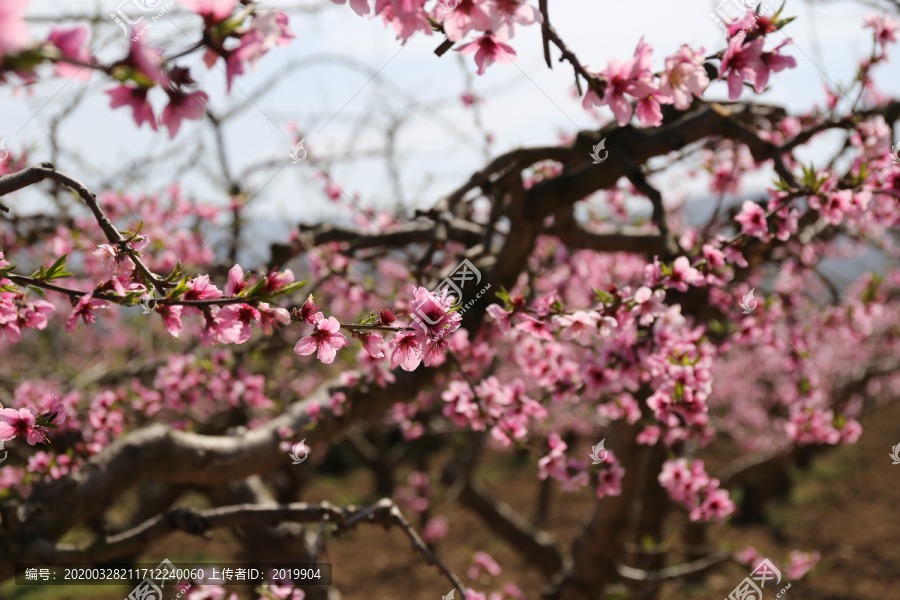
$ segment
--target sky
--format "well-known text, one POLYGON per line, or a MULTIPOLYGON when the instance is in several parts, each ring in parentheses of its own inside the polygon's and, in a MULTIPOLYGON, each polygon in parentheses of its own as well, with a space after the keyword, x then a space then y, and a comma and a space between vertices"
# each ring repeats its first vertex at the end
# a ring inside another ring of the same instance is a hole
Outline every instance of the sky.
MULTIPOLYGON (((403 46, 378 18, 359 18, 349 7, 322 0, 261 4, 265 8, 295 8, 290 24, 297 37, 286 48, 275 48, 260 62, 259 71, 239 77, 229 98, 221 68, 206 69, 197 56, 184 61, 210 97, 212 109, 220 114, 242 104, 247 107, 224 128, 225 148, 236 173, 249 165, 271 160, 273 166, 246 179, 251 195, 247 215, 270 217, 286 228, 297 221, 344 220, 356 210, 347 199, 334 204, 323 194, 325 171, 357 206, 425 208, 466 180, 491 157, 521 146, 558 144, 561 136, 601 125, 575 98, 571 66, 556 61, 552 70, 544 64, 539 27, 520 27, 511 43, 519 54, 517 64, 490 66, 484 76, 477 76, 473 58, 451 51, 438 58, 433 51, 444 38, 418 34, 403 46), (480 119, 495 140, 488 150, 459 94, 469 86, 480 99, 480 119), (393 129, 402 185, 395 186, 382 155, 389 129, 393 129), (309 152, 308 160, 293 165, 288 154, 296 138, 288 126, 296 124, 309 152)), ((56 165, 91 186, 145 193, 163 190, 174 180, 196 198, 219 204, 227 203, 208 126, 189 122, 173 141, 165 131, 136 128, 127 109, 111 110, 104 90, 112 86, 96 75, 87 83, 50 77, 31 89, 0 87, 0 134, 9 149, 31 148, 34 162, 50 158, 46 132, 79 93, 85 97, 59 126, 63 150, 56 165), (202 143, 198 164, 192 167, 188 155, 202 143)), ((724 34, 709 16, 717 3, 695 0, 678 3, 660 0, 550 0, 550 22, 585 65, 600 70, 609 58, 628 59, 641 37, 654 46, 654 67, 661 68, 665 57, 684 43, 714 52, 724 47, 724 34)), ((869 9, 851 1, 817 4, 788 0, 782 15, 797 15, 797 20, 771 38, 775 44, 788 37, 793 43, 785 52, 797 58, 798 68, 772 75, 769 90, 755 101, 781 104, 796 114, 824 101, 823 85, 850 82, 859 60, 871 51, 871 34, 860 26, 869 9)), ((43 39, 51 22, 71 14, 98 14, 104 23, 91 46, 101 59, 111 60, 124 55, 128 37, 106 16, 120 7, 127 11, 131 1, 31 0, 32 36, 43 39)), ((175 5, 145 34, 152 43, 170 39, 172 48, 187 47, 199 30, 200 18, 175 5)), ((708 197, 703 180, 686 180, 682 173, 667 180, 666 195, 675 199, 708 197)), ((803 161, 823 161, 840 137, 822 136, 798 154, 803 161)), ((876 70, 876 79, 888 93, 900 94, 900 79, 895 64, 876 70)), ((28 211, 48 208, 39 194, 23 195, 16 208, 28 211)), ((768 172, 750 178, 742 192, 748 196, 763 189, 771 179, 768 172)), ((705 98, 726 98, 724 83, 714 82, 705 98)), ((604 123, 612 117, 606 108, 600 111, 604 123)), ((764 12, 771 11, 771 0, 763 0, 764 12)))

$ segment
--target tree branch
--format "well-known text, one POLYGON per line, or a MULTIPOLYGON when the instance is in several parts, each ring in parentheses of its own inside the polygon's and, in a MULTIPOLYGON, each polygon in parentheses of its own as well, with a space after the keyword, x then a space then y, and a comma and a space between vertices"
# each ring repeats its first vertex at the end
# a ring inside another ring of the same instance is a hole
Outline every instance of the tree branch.
POLYGON ((166 284, 148 269, 140 259, 137 252, 130 246, 101 209, 94 194, 82 183, 56 170, 52 163, 42 162, 37 165, 29 167, 20 172, 0 177, 0 197, 49 178, 75 191, 90 209, 105 235, 110 243, 126 252, 146 281, 150 282, 159 293, 164 295, 166 284))

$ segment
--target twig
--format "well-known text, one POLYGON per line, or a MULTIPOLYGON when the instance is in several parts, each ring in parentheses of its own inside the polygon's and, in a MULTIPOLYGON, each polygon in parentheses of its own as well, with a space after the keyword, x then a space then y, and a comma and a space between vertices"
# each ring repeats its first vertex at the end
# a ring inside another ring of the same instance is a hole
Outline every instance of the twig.
POLYGON ((148 269, 140 259, 137 252, 133 249, 100 208, 95 195, 82 183, 56 170, 52 163, 44 162, 15 173, 0 178, 0 197, 49 178, 75 191, 89 207, 109 242, 124 251, 134 263, 137 269, 145 279, 161 294, 165 295, 166 282, 160 279, 148 269))

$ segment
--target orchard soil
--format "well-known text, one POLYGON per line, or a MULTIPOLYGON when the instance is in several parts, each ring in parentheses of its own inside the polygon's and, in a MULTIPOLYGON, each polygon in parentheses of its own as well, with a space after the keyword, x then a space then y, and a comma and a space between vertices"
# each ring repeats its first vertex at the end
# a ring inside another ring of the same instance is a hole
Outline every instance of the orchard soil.
MULTIPOLYGON (((799 582, 784 577, 780 587, 792 583, 783 600, 900 600, 900 465, 893 465, 888 455, 893 445, 900 443, 900 403, 880 408, 861 419, 865 431, 856 445, 830 449, 814 458, 808 470, 791 469, 792 487, 784 497, 769 502, 764 522, 747 524, 732 522, 723 529, 712 527, 710 540, 716 547, 737 550, 753 545, 761 554, 783 561, 790 550, 819 551, 823 557, 817 569, 799 582)), ((364 525, 340 538, 327 540, 325 561, 333 563, 334 580, 346 600, 438 600, 452 588, 437 570, 412 551, 407 537, 397 528, 386 531, 379 526, 364 525)), ((448 535, 435 546, 438 554, 466 585, 483 592, 499 591, 506 582, 516 582, 530 600, 537 600, 545 582, 538 571, 525 564, 510 546, 492 535, 476 515, 445 500, 447 490, 436 483, 432 515, 445 517, 450 525, 448 535), (475 551, 489 552, 502 567, 502 574, 471 579, 466 575, 475 551)), ((531 519, 539 488, 533 461, 515 461, 507 455, 488 455, 475 477, 494 494, 531 519)), ((231 532, 217 532, 210 541, 179 533, 155 544, 139 562, 153 562, 161 559, 220 560, 236 556, 237 544, 231 532)), ((594 503, 591 489, 563 493, 555 484, 544 529, 554 534, 565 549, 594 503)), ((666 583, 658 600, 723 600, 748 573, 739 564, 715 567, 701 583, 666 583)), ((303 500, 359 505, 377 500, 371 475, 361 468, 339 477, 321 477, 303 500)), ((0 588, 0 598, 19 600, 121 600, 129 591, 109 587, 27 588, 6 584, 0 588)), ((713 475, 728 461, 740 455, 736 449, 720 441, 704 453, 708 471, 713 475)), ((677 549, 687 519, 678 512, 667 523, 668 541, 677 549)), ((763 600, 773 600, 778 589, 766 592, 763 600)), ((420 525, 416 516, 404 510, 415 526, 420 525)), ((684 557, 674 552, 670 564, 684 557)), ((405 484, 405 471, 398 484, 405 484)))

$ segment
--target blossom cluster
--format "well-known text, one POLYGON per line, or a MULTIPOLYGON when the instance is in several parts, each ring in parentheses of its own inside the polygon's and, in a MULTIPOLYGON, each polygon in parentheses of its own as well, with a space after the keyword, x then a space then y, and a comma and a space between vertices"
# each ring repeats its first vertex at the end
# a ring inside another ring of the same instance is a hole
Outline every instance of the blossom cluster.
POLYGON ((689 516, 692 521, 707 521, 716 520, 720 522, 735 511, 735 505, 730 499, 727 490, 719 488, 719 480, 708 476, 702 460, 689 461, 684 458, 666 461, 658 478, 659 483, 669 494, 673 501, 683 504, 689 511, 689 516))
MULTIPOLYGON (((189 69, 172 63, 172 59, 165 57, 162 48, 146 45, 141 34, 132 36, 126 57, 105 66, 90 51, 91 33, 87 25, 52 28, 45 43, 31 42, 24 14, 30 0, 8 0, 0 10, 0 31, 4 32, 0 45, 0 82, 6 81, 7 73, 12 72, 29 84, 37 80, 36 68, 45 61, 53 62, 56 76, 88 80, 93 71, 101 71, 120 84, 107 90, 112 108, 129 107, 138 127, 146 123, 155 131, 161 126, 166 127, 172 139, 176 136, 184 120, 202 119, 209 96, 203 91, 190 89, 194 82, 189 69), (161 88, 167 98, 165 107, 158 116, 149 100, 149 91, 156 87, 161 88)), ((181 4, 203 18, 204 32, 201 48, 205 48, 204 62, 211 69, 220 58, 224 61, 229 92, 236 76, 244 73, 247 64, 255 71, 261 57, 274 47, 287 45, 294 36, 288 26, 288 15, 281 11, 247 11, 238 0, 181 0, 181 4)))

